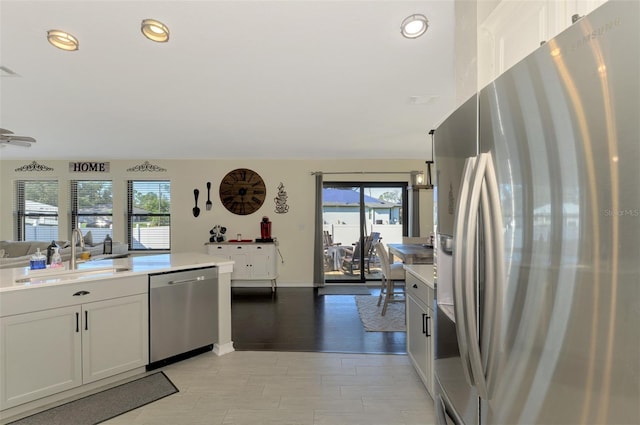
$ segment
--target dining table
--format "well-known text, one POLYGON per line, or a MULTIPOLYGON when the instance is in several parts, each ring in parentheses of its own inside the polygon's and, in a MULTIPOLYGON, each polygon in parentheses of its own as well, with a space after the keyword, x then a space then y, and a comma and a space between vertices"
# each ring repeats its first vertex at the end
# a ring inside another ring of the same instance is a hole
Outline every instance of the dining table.
POLYGON ((393 262, 394 257, 397 257, 407 264, 433 264, 433 247, 425 244, 387 244, 387 246, 389 253, 390 262, 393 262))

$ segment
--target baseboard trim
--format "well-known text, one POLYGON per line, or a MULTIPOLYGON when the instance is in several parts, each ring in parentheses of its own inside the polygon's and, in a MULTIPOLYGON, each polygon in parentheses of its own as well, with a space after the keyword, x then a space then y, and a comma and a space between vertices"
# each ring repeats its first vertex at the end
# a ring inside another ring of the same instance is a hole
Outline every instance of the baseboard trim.
POLYGON ((213 349, 213 351, 217 356, 221 356, 235 351, 232 340, 231 342, 226 343, 222 344, 215 343, 213 349))

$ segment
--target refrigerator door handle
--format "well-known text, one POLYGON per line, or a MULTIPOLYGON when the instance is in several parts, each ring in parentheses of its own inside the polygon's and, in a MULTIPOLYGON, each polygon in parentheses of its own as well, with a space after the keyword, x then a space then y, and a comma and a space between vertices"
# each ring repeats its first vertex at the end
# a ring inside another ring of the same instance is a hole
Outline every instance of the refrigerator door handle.
MULTIPOLYGON (((500 341, 499 337, 502 321, 502 302, 504 283, 504 275, 502 271, 504 243, 501 233, 503 228, 498 185, 494 167, 491 155, 485 153, 480 156, 474 177, 467 219, 470 234, 476 234, 478 206, 482 211, 482 220, 484 233, 483 246, 485 271, 484 276, 484 312, 482 324, 482 349, 479 345, 477 333, 477 311, 474 307, 476 303, 467 303, 468 313, 469 353, 473 376, 480 397, 489 400, 493 398, 500 341), (480 193, 479 200, 476 194, 478 185, 480 193)), ((472 285, 467 285, 465 295, 467 300, 475 298, 472 285)), ((467 245, 467 251, 464 255, 473 255, 472 246, 467 245)))
POLYGON ((497 370, 498 357, 500 350, 500 329, 502 328, 503 294, 505 284, 504 265, 504 246, 502 213, 499 189, 495 168, 491 156, 488 155, 485 177, 489 215, 491 221, 489 238, 490 244, 487 248, 491 255, 487 257, 487 263, 491 263, 490 267, 492 275, 489 284, 490 310, 484 310, 490 313, 491 319, 487 325, 490 333, 487 337, 488 341, 488 346, 485 352, 486 357, 485 372, 487 387, 487 400, 492 399, 494 393, 497 370))
MULTIPOLYGON (((485 374, 482 362, 479 341, 477 316, 475 282, 475 267, 465 267, 464 272, 465 276, 463 280, 465 286, 464 297, 465 315, 467 319, 467 331, 469 358, 472 375, 479 397, 487 399, 487 392, 485 374)), ((465 233, 466 240, 463 256, 473 265, 477 238, 478 222, 478 214, 481 202, 481 197, 488 154, 479 154, 472 177, 466 224, 467 229, 465 233)))
POLYGON ((482 366, 485 376, 490 363, 489 353, 490 353, 491 338, 494 327, 495 291, 494 279, 495 273, 494 249, 493 244, 493 221, 491 217, 491 209, 489 197, 489 192, 486 180, 482 182, 481 197, 482 221, 484 233, 484 244, 483 248, 484 256, 484 304, 483 315, 481 325, 481 344, 482 366))
POLYGON ((476 161, 476 157, 470 157, 465 160, 463 172, 463 179, 459 190, 458 199, 455 215, 452 258, 453 264, 453 283, 454 311, 456 326, 456 335, 458 343, 461 361, 465 378, 469 385, 473 386, 474 382, 471 372, 471 368, 468 350, 467 324, 464 312, 463 290, 464 286, 463 280, 463 271, 465 266, 464 257, 462 252, 465 238, 464 232, 468 208, 469 188, 469 184, 476 161))

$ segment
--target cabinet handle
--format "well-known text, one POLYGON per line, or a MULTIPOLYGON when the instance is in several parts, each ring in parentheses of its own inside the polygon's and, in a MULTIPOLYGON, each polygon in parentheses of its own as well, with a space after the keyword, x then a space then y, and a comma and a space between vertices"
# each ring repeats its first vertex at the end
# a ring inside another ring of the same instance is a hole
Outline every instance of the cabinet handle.
POLYGON ((422 333, 425 334, 426 334, 426 325, 425 316, 428 316, 424 313, 422 313, 422 333))
POLYGON ((76 312, 76 333, 80 332, 79 331, 79 314, 80 313, 76 312))
POLYGON ((415 283, 411 286, 416 289, 418 288, 418 287, 416 283, 415 283))
POLYGON ((85 310, 85 330, 88 330, 88 312, 89 311, 85 310))
POLYGON ((90 292, 88 291, 81 290, 83 291, 79 291, 73 294, 73 296, 84 296, 90 294, 90 292))
POLYGON ((255 247, 258 249, 262 249, 262 247, 260 246, 255 247))
POLYGON ((431 336, 431 334, 429 332, 429 322, 430 316, 426 315, 425 314, 426 318, 426 330, 425 334, 427 338, 431 336))

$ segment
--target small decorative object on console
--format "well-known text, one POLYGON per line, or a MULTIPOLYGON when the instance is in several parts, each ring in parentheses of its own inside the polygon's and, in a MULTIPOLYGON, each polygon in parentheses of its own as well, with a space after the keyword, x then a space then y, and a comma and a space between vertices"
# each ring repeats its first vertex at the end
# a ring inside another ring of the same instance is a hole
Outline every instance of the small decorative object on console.
POLYGON ((209 242, 215 243, 216 242, 223 242, 225 239, 224 233, 225 234, 227 230, 227 228, 220 225, 215 225, 210 231, 211 236, 209 240, 209 242))
POLYGON ((267 216, 263 216, 261 221, 260 223, 261 237, 260 239, 256 239, 256 242, 273 242, 273 240, 271 236, 271 222, 267 216))

